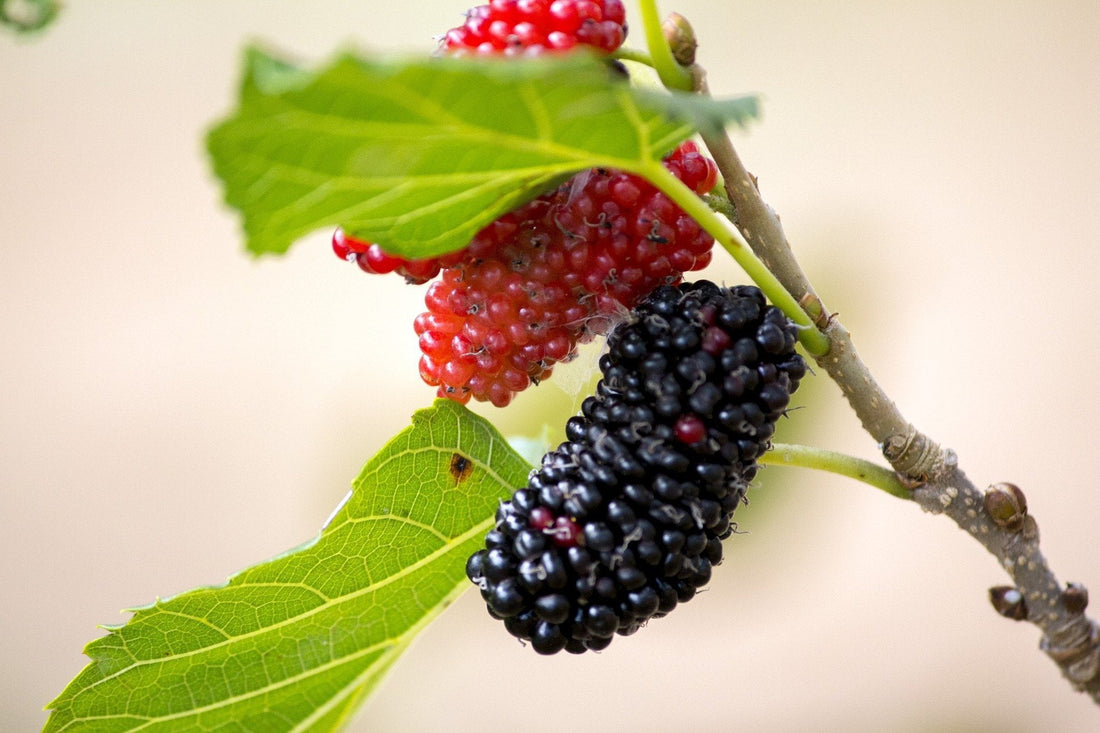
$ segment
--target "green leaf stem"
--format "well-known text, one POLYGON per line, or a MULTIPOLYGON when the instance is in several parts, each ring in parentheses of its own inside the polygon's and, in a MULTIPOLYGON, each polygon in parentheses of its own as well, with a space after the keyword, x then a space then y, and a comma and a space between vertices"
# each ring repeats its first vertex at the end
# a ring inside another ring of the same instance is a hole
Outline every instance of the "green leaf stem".
POLYGON ((892 496, 905 500, 913 500, 912 489, 903 483, 898 473, 891 469, 853 456, 811 446, 781 443, 775 443, 770 450, 758 459, 761 464, 767 465, 800 467, 830 472, 857 480, 879 489, 892 496))

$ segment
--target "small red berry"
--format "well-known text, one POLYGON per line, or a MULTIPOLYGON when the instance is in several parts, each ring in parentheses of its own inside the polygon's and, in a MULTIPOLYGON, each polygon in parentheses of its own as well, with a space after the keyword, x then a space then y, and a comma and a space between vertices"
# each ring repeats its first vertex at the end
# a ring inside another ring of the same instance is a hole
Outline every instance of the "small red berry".
POLYGON ((338 228, 334 233, 331 240, 332 248, 337 257, 348 262, 355 260, 359 250, 354 247, 360 244, 364 244, 345 236, 343 230, 338 228))
POLYGON ((360 268, 367 272, 375 274, 389 274, 408 262, 399 257, 389 255, 377 244, 372 243, 366 250, 357 254, 357 260, 360 268))
POLYGON ((582 532, 581 528, 573 519, 563 516, 558 516, 549 532, 550 532, 553 543, 559 547, 566 548, 577 545, 582 532))
POLYGON ((730 337, 724 329, 714 326, 710 326, 703 332, 702 343, 703 350, 712 355, 716 356, 730 346, 731 342, 730 337))
POLYGON ((703 421, 698 417, 689 413, 679 418, 675 424, 674 431, 676 438, 680 441, 689 445, 698 443, 705 439, 707 435, 707 430, 703 421))
POLYGON ((529 516, 529 523, 532 528, 540 530, 544 530, 552 525, 555 519, 553 512, 548 508, 544 506, 534 507, 529 516))

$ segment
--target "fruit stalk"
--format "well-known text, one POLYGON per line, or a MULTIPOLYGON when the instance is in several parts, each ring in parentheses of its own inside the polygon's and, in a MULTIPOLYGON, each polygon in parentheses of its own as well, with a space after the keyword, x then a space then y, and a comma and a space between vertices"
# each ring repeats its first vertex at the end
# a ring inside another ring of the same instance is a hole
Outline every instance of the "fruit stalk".
POLYGON ((680 65, 674 57, 663 31, 655 0, 639 0, 638 4, 647 46, 655 69, 664 85, 668 88, 683 91, 691 91, 693 87, 693 79, 689 69, 680 65))
POLYGON ((772 448, 758 459, 761 464, 768 465, 800 467, 826 471, 857 480, 879 489, 898 498, 908 500, 913 498, 911 490, 900 480, 896 472, 874 463, 853 456, 811 446, 780 443, 773 443, 772 448))
POLYGON ((800 328, 799 339, 805 349, 816 357, 826 355, 830 350, 830 341, 818 328, 809 314, 763 262, 751 250, 741 232, 726 219, 715 212, 701 199, 658 164, 654 164, 642 174, 696 221, 723 246, 775 306, 779 308, 800 328))

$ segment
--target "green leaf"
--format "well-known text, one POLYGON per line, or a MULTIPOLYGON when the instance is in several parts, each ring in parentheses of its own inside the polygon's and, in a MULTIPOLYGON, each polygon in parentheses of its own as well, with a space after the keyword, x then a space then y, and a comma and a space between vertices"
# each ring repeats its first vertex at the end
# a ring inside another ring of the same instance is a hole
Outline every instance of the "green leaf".
POLYGON ((482 227, 581 170, 602 166, 642 173, 700 125, 731 119, 742 122, 754 113, 753 100, 718 102, 642 92, 617 77, 602 60, 583 54, 553 59, 415 58, 411 59, 341 57, 315 73, 300 72, 256 49, 250 51, 238 110, 209 133, 208 146, 216 172, 225 184, 225 200, 243 214, 249 249, 255 253, 282 253, 297 239, 319 228, 342 226, 355 237, 382 244, 388 251, 410 257, 427 257, 463 248, 482 227))
POLYGON ((760 117, 759 97, 755 95, 749 95, 726 99, 719 99, 671 90, 657 91, 642 88, 635 91, 635 95, 641 100, 665 111, 670 118, 682 120, 701 133, 719 133, 731 122, 743 126, 760 117))
POLYGON ((223 586, 199 589, 136 610, 131 620, 85 648, 92 661, 52 703, 46 731, 200 730, 329 731, 343 723, 419 631, 470 585, 463 572, 467 557, 481 545, 500 500, 524 482, 531 467, 518 457, 488 422, 452 402, 443 400, 413 416, 412 426, 400 433, 365 466, 350 496, 315 540, 293 551, 235 575, 223 586))
POLYGON ((40 31, 54 21, 59 11, 59 3, 55 0, 0 0, 0 25, 8 26, 17 33, 28 33, 40 31))
POLYGON ((274 96, 300 88, 308 84, 311 78, 310 73, 287 60, 266 53, 258 48, 252 47, 246 49, 246 74, 241 90, 242 100, 267 95, 274 96))

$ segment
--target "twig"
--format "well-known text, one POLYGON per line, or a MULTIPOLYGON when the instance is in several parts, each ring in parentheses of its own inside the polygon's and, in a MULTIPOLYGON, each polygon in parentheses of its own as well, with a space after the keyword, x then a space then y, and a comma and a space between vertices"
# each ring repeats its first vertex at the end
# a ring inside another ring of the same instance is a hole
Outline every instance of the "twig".
MULTIPOLYGON (((826 354, 816 357, 818 363, 839 386, 866 430, 883 449, 885 456, 899 473, 915 480, 927 480, 937 475, 953 458, 907 422, 894 403, 877 383, 857 353, 848 331, 834 315, 830 315, 794 256, 777 215, 761 198, 755 178, 747 171, 725 132, 703 131, 702 136, 723 177, 726 192, 735 212, 734 223, 758 258, 764 263, 828 336, 830 347, 826 354)), ((709 94, 704 73, 700 67, 693 66, 697 93, 709 94)))
POLYGON ((1039 647, 1056 663, 1071 684, 1100 704, 1100 626, 1084 614, 1087 603, 1087 589, 1074 582, 1063 587, 1049 566, 1040 549, 1039 527, 1034 518, 1027 514, 1022 492, 1010 484, 996 484, 983 493, 956 467, 942 476, 914 490, 913 499, 927 512, 946 515, 996 557, 1015 584, 1014 588, 993 588, 990 593, 994 608, 1007 618, 1030 621, 1044 633, 1039 647), (1021 506, 1014 515, 1007 505, 1013 502, 1021 506), (1017 595, 1005 595, 1005 591, 1018 591, 1017 595))
MULTIPOLYGON (((998 559, 1016 586, 991 588, 990 597, 996 610, 1009 618, 1030 621, 1044 633, 1040 645, 1075 688, 1088 694, 1100 705, 1100 625, 1086 616, 1087 590, 1080 584, 1061 585, 1039 550, 1039 530, 1034 518, 1026 514, 1026 502, 1020 489, 1006 484, 995 485, 983 494, 958 467, 955 452, 943 449, 908 422, 874 378, 856 352, 849 333, 825 307, 796 260, 775 212, 762 199, 755 179, 746 169, 725 132, 703 132, 703 138, 721 173, 734 214, 734 222, 753 251, 828 336, 830 350, 814 359, 840 387, 867 433, 879 444, 887 460, 912 489, 912 498, 927 512, 947 515, 998 559)), ((696 93, 709 94, 704 71, 697 65, 691 65, 696 93)))

